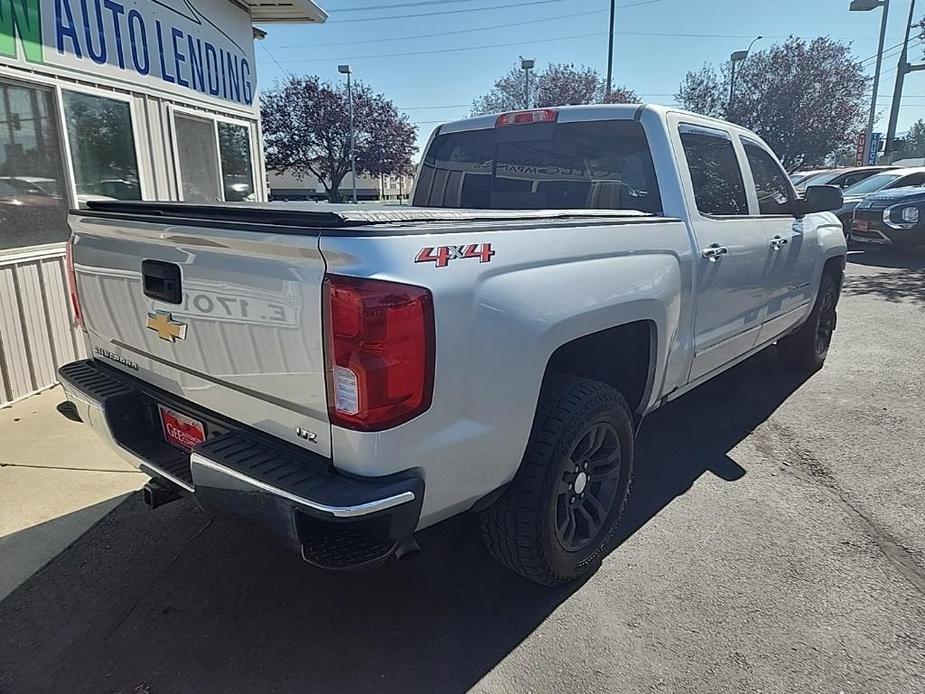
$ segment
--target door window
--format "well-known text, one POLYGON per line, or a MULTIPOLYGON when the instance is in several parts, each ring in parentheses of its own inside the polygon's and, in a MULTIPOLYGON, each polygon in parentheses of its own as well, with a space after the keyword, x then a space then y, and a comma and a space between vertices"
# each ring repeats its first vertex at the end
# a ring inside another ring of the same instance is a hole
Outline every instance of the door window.
POLYGON ((758 143, 742 138, 742 142, 756 188, 760 215, 790 215, 792 208, 792 190, 790 182, 785 173, 769 153, 758 143))
POLYGON ((749 214, 744 184, 736 153, 730 136, 721 130, 683 124, 680 129, 682 143, 689 169, 697 208, 703 214, 721 216, 736 216, 749 214))

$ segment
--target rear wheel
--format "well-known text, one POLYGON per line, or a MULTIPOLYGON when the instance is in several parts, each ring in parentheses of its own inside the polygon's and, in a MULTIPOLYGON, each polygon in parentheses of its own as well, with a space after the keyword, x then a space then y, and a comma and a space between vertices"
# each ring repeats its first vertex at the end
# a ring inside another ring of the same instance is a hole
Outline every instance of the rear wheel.
POLYGON ((614 388, 592 380, 570 376, 553 376, 547 380, 541 395, 532 433, 522 464, 514 480, 501 498, 481 514, 482 535, 487 547, 496 559, 512 570, 535 582, 549 586, 559 585, 576 579, 592 570, 612 535, 628 497, 633 463, 633 425, 629 408, 623 396, 614 388))
POLYGON ((830 273, 824 273, 815 305, 807 321, 794 333, 780 340, 777 346, 778 355, 785 366, 796 370, 807 371, 815 371, 821 368, 825 362, 837 320, 838 285, 835 276, 830 273))

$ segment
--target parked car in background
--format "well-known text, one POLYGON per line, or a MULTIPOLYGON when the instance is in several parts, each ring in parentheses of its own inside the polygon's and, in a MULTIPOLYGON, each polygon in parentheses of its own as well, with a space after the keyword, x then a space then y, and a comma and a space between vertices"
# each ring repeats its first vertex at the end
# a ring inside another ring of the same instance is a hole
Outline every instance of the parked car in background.
POLYGON ((844 197, 843 206, 836 213, 842 223, 847 238, 849 233, 855 209, 860 202, 868 196, 879 191, 914 186, 925 186, 925 167, 891 169, 872 176, 844 190, 844 197))
POLYGON ((846 189, 877 174, 897 168, 890 166, 868 166, 862 167, 840 168, 818 173, 802 178, 799 182, 794 184, 797 191, 803 193, 809 185, 835 185, 841 188, 846 189))
POLYGON ((805 180, 816 175, 830 171, 830 169, 819 169, 817 170, 811 170, 794 172, 789 175, 790 180, 793 185, 797 186, 805 180))
POLYGON ((871 247, 889 247, 925 249, 925 189, 918 187, 887 190, 872 194, 859 203, 856 209, 850 231, 850 240, 860 245, 871 247))

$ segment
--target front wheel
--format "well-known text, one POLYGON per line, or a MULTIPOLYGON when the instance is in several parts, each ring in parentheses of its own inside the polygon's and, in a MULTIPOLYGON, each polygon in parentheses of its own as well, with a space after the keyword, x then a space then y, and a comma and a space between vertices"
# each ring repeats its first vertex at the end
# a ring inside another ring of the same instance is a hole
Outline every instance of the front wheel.
POLYGON ((592 570, 612 535, 627 500, 633 468, 633 428, 631 412, 623 396, 614 388, 592 380, 571 376, 552 376, 544 385, 527 450, 517 475, 503 496, 481 514, 482 536, 489 550, 500 563, 534 582, 548 586, 557 586, 576 579, 592 570))
POLYGON ((780 340, 777 345, 777 352, 783 364, 792 369, 811 372, 821 369, 826 359, 837 320, 838 285, 833 273, 824 273, 815 304, 807 321, 794 333, 780 340))

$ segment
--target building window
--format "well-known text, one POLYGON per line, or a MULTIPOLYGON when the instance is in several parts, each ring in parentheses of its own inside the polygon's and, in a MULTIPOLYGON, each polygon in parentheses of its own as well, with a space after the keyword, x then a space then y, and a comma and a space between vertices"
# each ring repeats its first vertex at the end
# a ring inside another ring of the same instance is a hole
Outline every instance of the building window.
POLYGON ((175 114, 175 122, 177 149, 182 200, 190 202, 211 202, 223 200, 219 185, 220 177, 215 127, 213 121, 175 114))
POLYGON ((125 101, 68 91, 63 93, 64 111, 69 145, 77 192, 78 203, 82 206, 89 200, 100 199, 141 200, 141 190, 130 105, 125 101))
POLYGON ((226 201, 233 202, 255 200, 255 190, 253 164, 250 137, 251 131, 248 126, 175 113, 174 119, 176 132, 177 158, 182 200, 192 202, 226 201))
POLYGON ((255 197, 250 140, 250 131, 248 127, 219 121, 218 128, 224 199, 228 201, 253 201, 255 197))
POLYGON ((66 221, 68 205, 65 193, 65 178, 52 91, 0 82, 0 249, 20 247, 63 241, 69 236, 66 221))

